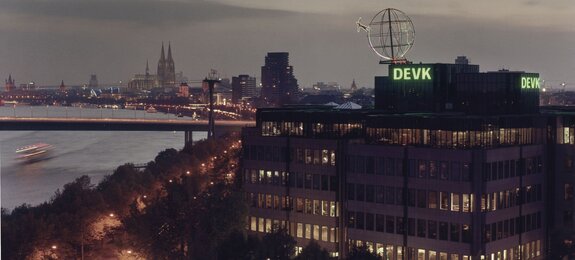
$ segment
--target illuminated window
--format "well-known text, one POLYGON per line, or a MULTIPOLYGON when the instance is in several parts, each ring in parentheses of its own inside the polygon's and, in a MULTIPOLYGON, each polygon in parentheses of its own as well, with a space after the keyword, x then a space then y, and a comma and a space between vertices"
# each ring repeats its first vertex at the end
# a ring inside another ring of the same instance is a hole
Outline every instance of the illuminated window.
POLYGON ((443 210, 449 210, 449 200, 448 193, 444 192, 440 192, 440 209, 443 210))
POLYGON ((430 251, 432 250, 428 251, 429 255, 429 258, 427 259, 432 260, 437 260, 437 255, 436 251, 430 251))
POLYGON ((425 255, 426 252, 425 249, 418 249, 418 251, 417 260, 426 260, 425 255))
POLYGON ((258 231, 260 232, 264 232, 264 227, 265 223, 263 222, 265 222, 264 218, 258 218, 258 231))
POLYGON ((267 194, 265 195, 266 203, 265 201, 266 207, 266 208, 271 209, 272 207, 272 196, 271 194, 267 194))
POLYGON ((464 194, 466 193, 462 194, 462 211, 465 212, 471 212, 471 203, 470 194, 464 194))
POLYGON ((451 193, 451 211, 457 211, 457 213, 460 209, 460 198, 459 194, 455 193, 451 193))
POLYGON ((297 223, 297 230, 296 234, 298 238, 302 238, 303 236, 303 224, 301 223, 297 223))
POLYGON ((296 212, 303 213, 304 211, 304 199, 300 198, 296 198, 296 212))
POLYGON ((311 164, 312 162, 312 156, 313 150, 307 149, 305 149, 305 164, 311 164))
POLYGON ((255 217, 250 217, 250 230, 255 231, 257 231, 257 218, 255 217))
POLYGON ((329 151, 324 149, 323 151, 322 149, 322 157, 321 155, 322 160, 322 162, 321 160, 322 165, 326 165, 329 164, 329 151))
POLYGON ((330 242, 336 242, 336 229, 332 227, 330 227, 329 236, 330 242))
POLYGON ((311 232, 312 234, 312 225, 310 224, 305 224, 305 238, 307 239, 311 239, 312 235, 311 232))
POLYGON ((330 164, 333 166, 335 166, 336 162, 336 155, 334 150, 330 150, 330 164))
POLYGON ((314 208, 313 213, 315 215, 321 215, 321 201, 319 200, 313 200, 313 210, 314 208))
POLYGON ((272 232, 272 220, 270 219, 266 219, 265 224, 265 232, 268 233, 272 232))
POLYGON ((316 240, 320 240, 320 229, 319 225, 313 225, 313 239, 316 240))
POLYGON ((328 227, 326 226, 322 226, 321 229, 321 240, 327 242, 328 240, 328 227))
POLYGON ((305 199, 305 213, 308 214, 313 214, 313 207, 312 202, 313 204, 312 200, 308 199, 305 199))
POLYGON ((336 217, 336 203, 334 202, 330 202, 330 214, 329 212, 330 217, 336 217))
POLYGON ((447 260, 448 258, 447 259, 448 254, 444 252, 440 252, 440 260, 447 260))

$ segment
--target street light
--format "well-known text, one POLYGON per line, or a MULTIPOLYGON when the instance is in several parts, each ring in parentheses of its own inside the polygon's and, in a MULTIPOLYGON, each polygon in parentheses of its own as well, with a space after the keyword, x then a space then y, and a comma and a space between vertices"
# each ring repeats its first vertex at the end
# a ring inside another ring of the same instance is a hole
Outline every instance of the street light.
POLYGON ((57 247, 56 245, 52 245, 51 248, 52 249, 54 250, 58 248, 57 247))
POLYGON ((110 217, 113 217, 116 216, 112 213, 109 214, 110 217))

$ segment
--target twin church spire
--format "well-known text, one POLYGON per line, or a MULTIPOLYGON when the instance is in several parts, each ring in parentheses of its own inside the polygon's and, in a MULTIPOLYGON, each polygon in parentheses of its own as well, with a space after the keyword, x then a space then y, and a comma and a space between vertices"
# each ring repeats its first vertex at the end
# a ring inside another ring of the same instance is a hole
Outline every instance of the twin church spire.
POLYGON ((157 77, 158 83, 160 87, 172 87, 176 86, 175 73, 175 68, 174 61, 172 57, 171 45, 169 42, 168 49, 168 54, 166 59, 164 48, 164 44, 162 41, 161 53, 160 58, 158 62, 157 73, 157 77))

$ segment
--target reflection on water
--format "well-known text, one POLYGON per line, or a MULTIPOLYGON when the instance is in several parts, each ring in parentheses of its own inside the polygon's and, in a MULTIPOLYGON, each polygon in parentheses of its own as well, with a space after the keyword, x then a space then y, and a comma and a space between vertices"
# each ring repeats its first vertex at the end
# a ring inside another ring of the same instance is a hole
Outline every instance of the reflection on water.
MULTIPOLYGON (((82 175, 87 175, 91 177, 93 183, 97 183, 104 176, 112 173, 116 167, 127 162, 144 163, 154 159, 158 152, 168 148, 182 149, 184 139, 182 132, 135 132, 81 131, 0 131, 0 171, 1 193, 1 206, 11 209, 18 205, 25 203, 36 205, 49 199, 57 189, 61 189, 63 185, 82 175), (20 163, 16 158, 15 150, 21 147, 41 142, 53 145, 51 159, 29 163, 20 163)), ((205 133, 195 133, 194 140, 205 138, 205 133)), ((7 110, 13 109, 4 107, 0 111, 0 117, 7 110)), ((126 111, 118 110, 114 113, 126 113, 126 111)))

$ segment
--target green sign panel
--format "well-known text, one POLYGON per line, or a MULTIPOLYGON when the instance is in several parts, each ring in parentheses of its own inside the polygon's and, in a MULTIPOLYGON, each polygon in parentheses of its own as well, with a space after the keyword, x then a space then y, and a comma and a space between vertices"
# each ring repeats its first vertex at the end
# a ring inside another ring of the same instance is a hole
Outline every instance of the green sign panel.
POLYGON ((431 67, 395 67, 393 68, 392 69, 392 79, 395 80, 416 81, 431 80, 432 80, 431 67))
POLYGON ((522 76, 521 79, 521 89, 538 89, 540 88, 539 81, 539 77, 532 76, 534 77, 526 76, 522 76))

